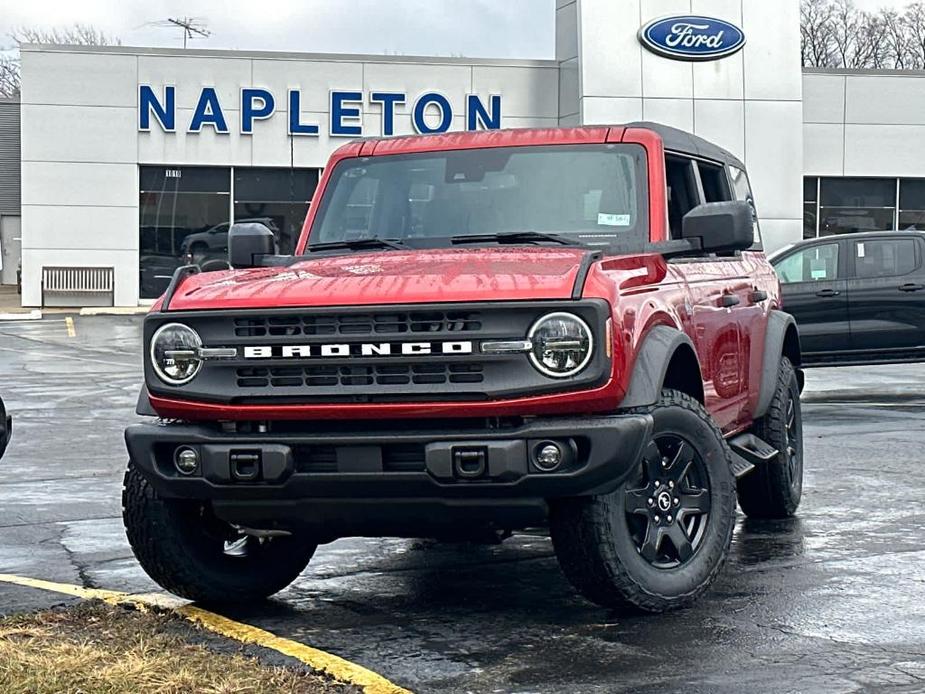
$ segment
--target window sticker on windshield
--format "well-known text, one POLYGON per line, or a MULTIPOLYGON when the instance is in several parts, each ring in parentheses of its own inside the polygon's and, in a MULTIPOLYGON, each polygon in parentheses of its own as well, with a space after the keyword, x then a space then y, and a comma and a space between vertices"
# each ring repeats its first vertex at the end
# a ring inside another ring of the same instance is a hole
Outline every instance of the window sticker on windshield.
POLYGON ((857 251, 857 257, 860 258, 864 258, 865 256, 865 248, 864 243, 860 242, 859 241, 856 245, 857 251))
POLYGON ((626 227, 631 225, 631 215, 619 214, 599 213, 597 223, 601 225, 619 227, 626 227))

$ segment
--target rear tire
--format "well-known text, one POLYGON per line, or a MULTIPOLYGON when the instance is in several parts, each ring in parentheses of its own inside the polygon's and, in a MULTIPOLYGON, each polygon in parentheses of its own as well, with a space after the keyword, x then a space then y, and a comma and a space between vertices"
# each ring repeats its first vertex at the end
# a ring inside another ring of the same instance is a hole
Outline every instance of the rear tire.
POLYGON ((317 546, 293 536, 264 539, 240 535, 229 525, 215 518, 206 504, 195 501, 161 498, 131 461, 124 476, 122 500, 124 525, 129 542, 137 559, 147 574, 163 588, 183 598, 206 603, 231 603, 263 599, 285 588, 305 569, 317 546))
POLYGON ((686 606, 706 591, 718 574, 728 554, 735 521, 735 486, 731 471, 729 450, 718 428, 697 400, 678 391, 664 390, 656 405, 637 411, 654 417, 653 434, 637 470, 612 494, 560 500, 551 503, 551 537, 563 573, 583 596, 603 606, 628 611, 661 612, 686 606))
POLYGON ((800 503, 802 492, 803 463, 802 420, 800 405, 799 383, 795 369, 787 357, 782 357, 775 390, 767 414, 754 422, 753 433, 780 451, 777 456, 738 480, 738 496, 740 506, 745 514, 752 518, 785 518, 794 515, 800 503))

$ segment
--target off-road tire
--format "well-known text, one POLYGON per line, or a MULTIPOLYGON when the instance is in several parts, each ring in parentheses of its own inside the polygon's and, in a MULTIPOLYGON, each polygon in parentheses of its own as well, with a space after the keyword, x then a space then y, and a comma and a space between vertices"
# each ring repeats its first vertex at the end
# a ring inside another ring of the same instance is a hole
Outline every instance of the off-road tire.
POLYGON ((263 599, 285 588, 305 569, 317 547, 295 536, 278 537, 262 542, 255 538, 248 538, 247 556, 230 556, 224 552, 224 543, 220 536, 209 530, 214 526, 222 529, 222 524, 211 516, 207 505, 194 501, 161 498, 131 461, 125 473, 122 497, 123 519, 128 539, 135 555, 145 572, 164 589, 181 597, 195 601, 214 604, 243 602, 263 599))
POLYGON ((738 480, 738 498, 741 509, 751 518, 785 518, 794 515, 800 503, 802 492, 803 460, 802 424, 800 404, 799 383, 795 369, 787 357, 782 357, 774 393, 767 413, 760 419, 755 421, 752 431, 757 436, 777 449, 779 454, 768 462, 760 465, 738 480), (789 407, 792 402, 796 436, 788 431, 789 407), (791 453, 787 450, 791 447, 796 458, 791 466, 791 453))
POLYGON ((675 568, 657 568, 645 560, 631 539, 626 520, 624 497, 629 481, 610 494, 551 501, 550 530, 558 561, 567 578, 584 597, 600 605, 626 612, 661 612, 686 606, 706 591, 721 569, 728 555, 735 522, 735 485, 730 466, 730 451, 715 423, 697 400, 681 392, 665 389, 654 406, 635 409, 637 413, 651 414, 654 420, 653 441, 660 433, 669 432, 683 435, 702 459, 709 481, 710 510, 702 541, 689 559, 675 568))

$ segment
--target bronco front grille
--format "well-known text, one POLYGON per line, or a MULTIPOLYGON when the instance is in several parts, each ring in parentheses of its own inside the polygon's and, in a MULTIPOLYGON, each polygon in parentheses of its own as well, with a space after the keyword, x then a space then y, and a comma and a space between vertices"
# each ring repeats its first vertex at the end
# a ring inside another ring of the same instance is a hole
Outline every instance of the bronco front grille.
POLYGON ((331 336, 392 335, 431 333, 459 333, 479 331, 482 327, 480 312, 471 311, 413 311, 413 312, 337 314, 314 314, 246 317, 234 319, 234 334, 239 337, 331 336))
POLYGON ((419 363, 415 364, 375 364, 360 366, 318 366, 246 367, 235 370, 238 388, 320 388, 338 386, 387 386, 469 384, 482 383, 484 379, 483 366, 478 363, 419 363))
POLYGON ((158 328, 166 322, 186 323, 200 335, 204 348, 234 348, 236 356, 206 360, 195 378, 183 386, 171 387, 160 381, 146 358, 146 382, 151 393, 186 399, 239 404, 317 404, 333 403, 473 401, 537 395, 588 388, 602 384, 610 373, 609 360, 601 348, 581 374, 569 379, 551 379, 534 368, 526 353, 482 352, 483 342, 523 340, 536 320, 549 312, 570 311, 583 318, 597 336, 603 336, 609 308, 603 300, 573 301, 564 300, 457 304, 281 309, 223 310, 150 314, 145 323, 146 344, 158 328))

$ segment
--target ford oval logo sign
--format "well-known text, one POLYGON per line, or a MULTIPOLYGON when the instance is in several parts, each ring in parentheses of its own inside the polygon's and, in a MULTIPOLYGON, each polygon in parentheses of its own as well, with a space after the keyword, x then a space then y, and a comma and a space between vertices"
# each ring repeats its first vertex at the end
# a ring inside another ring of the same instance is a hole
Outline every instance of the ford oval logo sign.
POLYGON ((716 60, 733 54, 742 49, 745 44, 745 37, 743 31, 731 23, 718 19, 700 16, 674 16, 651 21, 640 29, 639 40, 649 50, 661 56, 677 60, 694 61, 716 60))

